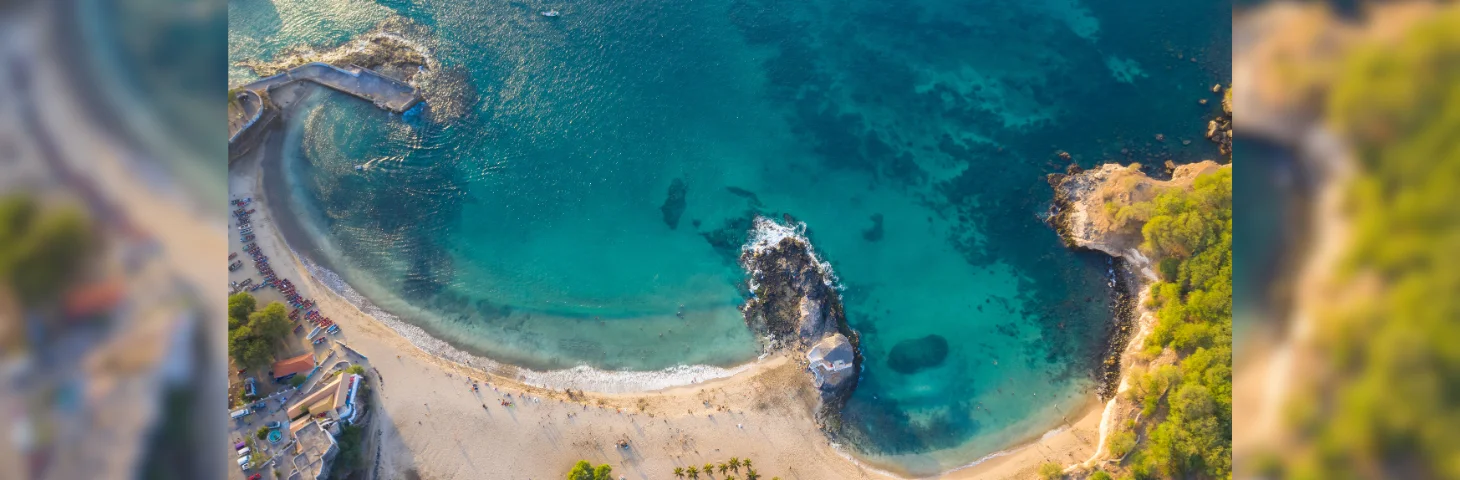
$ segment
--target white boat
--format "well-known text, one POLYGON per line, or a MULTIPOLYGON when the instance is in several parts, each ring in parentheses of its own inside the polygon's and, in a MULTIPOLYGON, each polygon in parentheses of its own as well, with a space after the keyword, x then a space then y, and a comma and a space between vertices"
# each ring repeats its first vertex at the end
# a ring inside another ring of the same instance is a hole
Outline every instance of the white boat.
POLYGON ((556 10, 550 10, 542 12, 541 13, 542 15, 548 17, 555 17, 559 16, 559 12, 556 10))

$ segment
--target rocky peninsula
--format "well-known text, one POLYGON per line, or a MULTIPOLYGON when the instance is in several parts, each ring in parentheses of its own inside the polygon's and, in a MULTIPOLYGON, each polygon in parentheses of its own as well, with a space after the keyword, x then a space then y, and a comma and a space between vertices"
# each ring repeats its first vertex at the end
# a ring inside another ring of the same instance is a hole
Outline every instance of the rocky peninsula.
POLYGON ((1171 179, 1163 180, 1148 177, 1137 163, 1125 166, 1112 163, 1085 171, 1073 165, 1063 174, 1050 174, 1047 178, 1055 193, 1048 221, 1070 248, 1099 251, 1112 256, 1117 266, 1114 270, 1116 309, 1104 361, 1098 374, 1101 383, 1099 393, 1106 406, 1101 417, 1098 450, 1084 465, 1089 466, 1108 451, 1106 443, 1111 432, 1129 420, 1138 420, 1141 408, 1127 395, 1118 395, 1130 388, 1132 371, 1175 362, 1174 355, 1165 354, 1153 359, 1140 356, 1140 352, 1156 321, 1155 314, 1149 307, 1151 288, 1159 278, 1151 259, 1141 250, 1142 230, 1150 212, 1143 211, 1158 194, 1169 189, 1189 189, 1197 177, 1231 166, 1208 160, 1174 167, 1171 179))
POLYGON ((820 260, 804 236, 803 228, 784 225, 763 217, 756 217, 752 237, 742 251, 739 262, 749 275, 748 283, 751 296, 741 308, 748 326, 765 341, 766 351, 793 351, 792 358, 805 365, 820 396, 815 418, 823 430, 833 430, 839 423, 839 412, 856 387, 862 360, 858 344, 858 335, 847 323, 840 295, 834 286, 835 278, 828 264, 820 260))

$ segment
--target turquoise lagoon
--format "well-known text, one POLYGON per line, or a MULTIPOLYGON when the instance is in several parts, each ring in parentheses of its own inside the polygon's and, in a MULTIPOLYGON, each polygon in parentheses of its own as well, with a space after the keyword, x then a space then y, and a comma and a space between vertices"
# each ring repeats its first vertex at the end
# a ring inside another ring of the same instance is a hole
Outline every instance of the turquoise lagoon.
MULTIPOLYGON (((1060 418, 1090 400, 1111 317, 1110 262, 1100 255, 1066 250, 1043 221, 1051 194, 1043 176, 1065 167, 1057 152, 1068 151, 1077 163, 1193 161, 1217 156, 1202 134, 1218 103, 1209 88, 1229 78, 1230 10, 1224 3, 920 0, 915 2, 720 0, 686 2, 288 1, 230 1, 231 60, 268 59, 292 45, 335 47, 393 17, 424 26, 434 58, 466 79, 465 114, 448 118, 431 106, 396 116, 339 94, 324 93, 293 129, 282 170, 296 217, 313 244, 306 252, 384 310, 472 353, 542 371, 586 365, 603 370, 657 370, 682 365, 734 366, 760 355, 739 313, 744 275, 735 261, 755 214, 805 223, 807 236, 838 275, 851 324, 862 332, 866 363, 860 386, 845 411, 851 447, 893 469, 928 474, 967 464, 1060 425, 1060 418), (893 365, 891 351, 901 343, 919 362, 893 365), (947 342, 945 355, 927 354, 930 334, 947 342), (669 195, 676 181, 684 185, 682 209, 669 195), (563 13, 554 19, 537 14, 551 7, 563 13)), ((229 80, 244 82, 253 74, 234 65, 229 80)))

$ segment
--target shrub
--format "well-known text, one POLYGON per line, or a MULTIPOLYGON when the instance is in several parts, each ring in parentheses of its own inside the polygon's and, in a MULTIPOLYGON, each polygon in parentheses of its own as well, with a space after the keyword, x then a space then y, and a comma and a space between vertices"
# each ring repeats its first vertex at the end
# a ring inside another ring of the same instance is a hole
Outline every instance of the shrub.
POLYGON ((1054 480, 1063 478, 1063 467, 1057 463, 1051 462, 1046 462, 1039 467, 1038 472, 1041 479, 1048 480, 1054 480))

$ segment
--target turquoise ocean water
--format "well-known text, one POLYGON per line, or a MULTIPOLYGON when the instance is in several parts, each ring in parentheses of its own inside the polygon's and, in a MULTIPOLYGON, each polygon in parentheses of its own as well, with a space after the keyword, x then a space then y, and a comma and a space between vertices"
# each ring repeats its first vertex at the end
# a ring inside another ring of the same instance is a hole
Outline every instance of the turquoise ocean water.
MULTIPOLYGON (((466 115, 447 119, 431 107, 395 116, 339 94, 326 93, 295 131, 282 167, 297 215, 318 244, 314 256, 382 308, 472 353, 541 370, 587 365, 606 370, 656 370, 682 364, 730 366, 754 360, 759 353, 737 310, 744 274, 734 262, 754 215, 792 216, 835 270, 867 360, 860 386, 845 413, 858 451, 903 471, 931 473, 965 464, 1059 425, 1061 417, 1089 398, 1111 314, 1108 262, 1099 255, 1067 251, 1042 220, 1051 194, 1043 175, 1063 169, 1056 152, 1069 151, 1078 163, 1193 161, 1217 156, 1202 134, 1220 99, 1209 88, 1230 77, 1230 9, 1226 3, 918 0, 914 2, 721 0, 664 2, 575 0, 570 2, 233 0, 229 10, 231 60, 269 59, 290 45, 337 46, 393 17, 425 26, 436 60, 469 80, 466 115), (683 211, 668 194, 677 181, 683 184, 683 211), (536 13, 551 8, 563 14, 554 19, 536 13)), ((229 70, 233 83, 252 78, 246 68, 229 70)))

